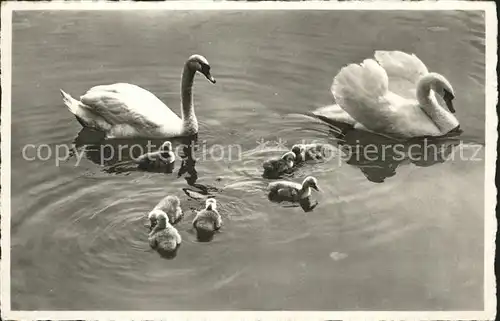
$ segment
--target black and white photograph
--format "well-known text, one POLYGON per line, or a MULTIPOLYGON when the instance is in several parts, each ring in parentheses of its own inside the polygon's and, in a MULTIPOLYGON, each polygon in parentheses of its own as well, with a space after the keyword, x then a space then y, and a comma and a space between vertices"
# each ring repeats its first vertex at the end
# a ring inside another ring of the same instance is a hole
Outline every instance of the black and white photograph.
POLYGON ((109 2, 1 2, 1 317, 7 320, 161 320, 403 320, 492 320, 496 313, 496 293, 494 272, 497 138, 497 19, 494 1, 359 1, 241 2, 237 1, 109 2))

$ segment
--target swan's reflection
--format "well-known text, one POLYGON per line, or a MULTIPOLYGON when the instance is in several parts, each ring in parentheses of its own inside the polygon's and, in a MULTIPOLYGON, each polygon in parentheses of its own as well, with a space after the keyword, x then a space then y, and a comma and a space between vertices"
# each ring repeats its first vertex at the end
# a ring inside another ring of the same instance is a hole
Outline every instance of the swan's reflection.
POLYGON ((305 211, 303 212, 311 212, 315 209, 314 208, 320 203, 316 200, 313 201, 311 197, 306 197, 308 198, 301 199, 299 202, 300 207, 305 211))
MULTIPOLYGON (((104 167, 103 171, 107 173, 118 174, 129 174, 135 171, 142 171, 168 173, 172 173, 174 168, 172 163, 170 168, 163 166, 157 168, 153 167, 141 168, 132 160, 146 152, 157 149, 166 141, 157 139, 153 140, 137 139, 131 140, 120 140, 104 141, 104 134, 87 129, 82 129, 74 141, 74 147, 73 156, 77 153, 83 153, 87 159, 94 163, 104 167)), ((177 174, 177 178, 184 177, 188 185, 197 188, 192 192, 207 196, 214 192, 220 192, 219 189, 213 186, 197 183, 199 175, 196 169, 196 162, 195 152, 199 150, 197 143, 198 139, 197 134, 192 136, 169 139, 172 144, 174 153, 177 159, 180 159, 180 167, 177 174)))
MULTIPOLYGON (((73 156, 78 153, 83 153, 87 159, 96 164, 104 167, 103 172, 118 174, 142 171, 168 173, 172 173, 175 166, 175 162, 168 164, 152 164, 152 166, 142 166, 135 161, 142 155, 158 150, 166 140, 154 139, 138 139, 128 140, 122 139, 108 140, 104 140, 104 134, 84 128, 79 133, 73 142, 74 146, 73 156)), ((174 147, 173 152, 181 161, 181 166, 178 172, 178 178, 186 174, 185 178, 189 185, 194 185, 198 177, 198 175, 195 167, 196 163, 194 153, 197 149, 197 134, 193 136, 169 139, 174 147)))
POLYGON ((195 167, 196 165, 196 160, 193 156, 194 152, 198 149, 197 143, 197 135, 188 137, 181 139, 182 143, 177 153, 181 159, 181 166, 176 177, 180 177, 187 173, 184 177, 188 185, 194 185, 198 178, 198 174, 195 167))
POLYGON ((189 186, 195 187, 200 192, 204 195, 210 195, 211 192, 220 192, 220 190, 214 186, 197 183, 198 177, 198 173, 196 169, 196 157, 194 157, 194 152, 199 150, 199 146, 197 144, 197 135, 189 137, 182 138, 179 146, 179 150, 175 153, 181 158, 181 166, 176 177, 180 177, 184 175, 184 178, 189 186))
POLYGON ((398 141, 390 138, 367 132, 350 128, 342 128, 330 123, 333 127, 330 133, 339 140, 337 144, 343 155, 342 156, 347 164, 358 167, 369 181, 377 183, 382 183, 388 178, 395 176, 397 168, 401 164, 406 164, 410 163, 420 167, 426 167, 445 162, 454 155, 455 149, 461 142, 458 138, 462 131, 458 128, 445 136, 439 137, 429 137, 414 139, 403 141, 398 141))

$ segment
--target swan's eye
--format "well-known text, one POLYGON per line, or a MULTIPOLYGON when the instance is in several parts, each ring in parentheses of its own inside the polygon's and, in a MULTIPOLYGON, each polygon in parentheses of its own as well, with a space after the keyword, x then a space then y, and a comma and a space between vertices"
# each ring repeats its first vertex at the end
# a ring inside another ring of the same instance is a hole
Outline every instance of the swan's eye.
POLYGON ((200 64, 201 66, 201 72, 205 74, 209 73, 210 71, 210 66, 205 64, 200 64))
POLYGON ((444 92, 443 98, 451 101, 452 100, 455 98, 453 94, 450 91, 446 89, 443 90, 444 92))

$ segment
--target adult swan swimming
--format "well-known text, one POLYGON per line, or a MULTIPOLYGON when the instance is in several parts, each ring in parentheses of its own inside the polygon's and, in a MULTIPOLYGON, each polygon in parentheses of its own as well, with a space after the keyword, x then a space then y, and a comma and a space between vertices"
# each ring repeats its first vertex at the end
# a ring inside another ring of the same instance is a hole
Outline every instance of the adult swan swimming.
POLYGON ((313 112, 315 115, 335 121, 352 125, 358 129, 366 130, 393 137, 402 138, 433 136, 441 136, 459 128, 459 123, 453 114, 455 110, 452 102, 455 96, 452 86, 444 76, 433 72, 429 73, 426 67, 418 57, 398 51, 375 51, 375 59, 366 59, 360 64, 351 64, 343 68, 335 77, 331 89, 337 105, 323 107, 313 112), (440 104, 436 95, 440 96, 445 102, 447 109, 440 104))
POLYGON ((82 126, 104 132, 107 139, 140 137, 149 138, 161 138, 187 136, 198 133, 198 124, 194 109, 192 91, 193 82, 196 72, 201 72, 212 84, 216 82, 210 72, 210 66, 206 58, 200 55, 193 55, 185 63, 182 75, 181 86, 181 119, 152 93, 136 85, 124 83, 118 83, 110 85, 102 85, 93 87, 77 100, 61 90, 64 103, 75 116, 82 126))

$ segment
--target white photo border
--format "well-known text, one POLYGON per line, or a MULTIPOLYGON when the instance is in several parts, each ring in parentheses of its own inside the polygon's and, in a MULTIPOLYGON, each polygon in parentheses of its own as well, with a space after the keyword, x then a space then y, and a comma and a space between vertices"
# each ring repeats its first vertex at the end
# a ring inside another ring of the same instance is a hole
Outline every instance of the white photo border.
POLYGON ((1 152, 2 156, 1 173, 1 228, 2 235, 1 242, 2 254, 0 280, 0 291, 1 317, 5 320, 41 319, 50 320, 162 320, 256 320, 330 320, 334 319, 357 320, 380 319, 429 320, 477 320, 494 319, 496 312, 496 278, 494 272, 495 244, 497 225, 495 211, 497 190, 495 183, 498 131, 497 133, 498 117, 496 112, 497 98, 497 28, 496 3, 491 1, 429 1, 407 2, 394 1, 344 2, 308 1, 300 2, 267 2, 183 1, 144 3, 134 2, 17 2, 3 1, 1 5, 1 84, 2 88, 1 113, 1 152), (11 311, 10 261, 11 151, 11 87, 12 35, 12 12, 18 10, 203 10, 391 10, 477 10, 485 12, 486 45, 485 56, 485 85, 486 103, 485 110, 485 178, 484 277, 484 309, 480 311, 301 311, 175 311, 167 312, 147 311, 11 311))

